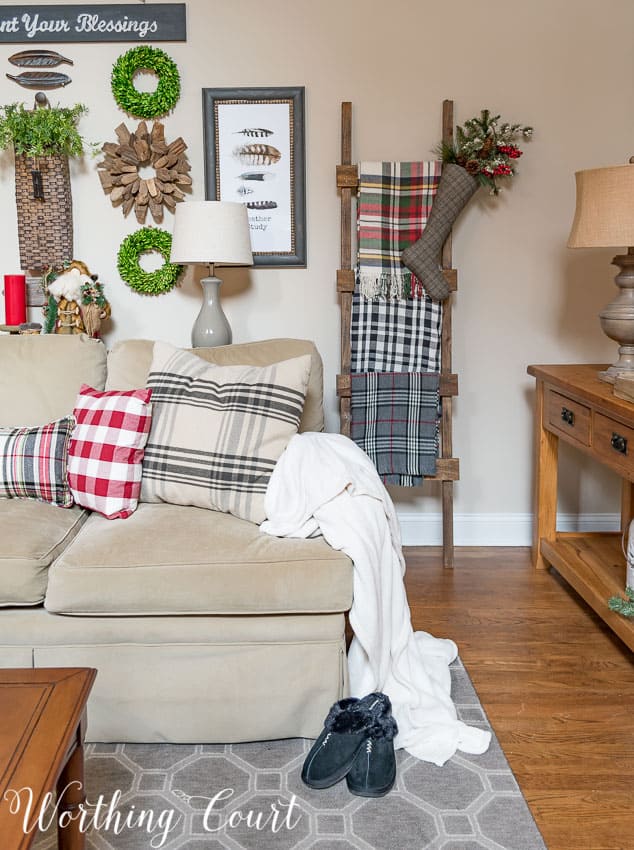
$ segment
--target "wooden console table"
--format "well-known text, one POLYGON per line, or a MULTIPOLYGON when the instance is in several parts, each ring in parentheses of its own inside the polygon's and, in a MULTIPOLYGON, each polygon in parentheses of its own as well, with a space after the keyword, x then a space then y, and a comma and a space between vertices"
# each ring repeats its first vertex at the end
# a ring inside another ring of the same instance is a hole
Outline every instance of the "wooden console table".
POLYGON ((607 601, 610 596, 623 595, 625 584, 625 561, 622 551, 622 533, 558 532, 556 526, 559 440, 563 440, 614 471, 622 478, 621 528, 627 530, 633 512, 634 478, 634 404, 615 397, 612 385, 598 379, 597 374, 605 366, 595 365, 560 365, 556 366, 529 366, 527 372, 537 380, 535 423, 535 511, 533 545, 533 563, 536 568, 547 568, 552 565, 626 644, 630 649, 634 649, 634 621, 609 610, 607 601))
MULTIPOLYGON (((24 796, 19 813, 11 814, 12 792, 24 788, 32 788, 34 820, 47 793, 57 790, 61 794, 59 811, 72 811, 85 800, 83 784, 83 743, 85 728, 86 703, 97 671, 89 668, 0 669, 0 834, 2 850, 26 850, 36 838, 37 830, 26 835, 23 828, 24 810, 27 802, 24 796)), ((68 826, 58 829, 58 845, 61 850, 84 850, 85 838, 75 818, 68 826)))

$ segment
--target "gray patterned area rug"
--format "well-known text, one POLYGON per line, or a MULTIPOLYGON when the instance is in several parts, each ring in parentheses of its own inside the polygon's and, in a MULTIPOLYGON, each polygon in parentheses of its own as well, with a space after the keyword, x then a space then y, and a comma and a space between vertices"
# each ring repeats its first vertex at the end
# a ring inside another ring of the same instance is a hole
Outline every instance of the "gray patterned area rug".
MULTIPOLYGON (((487 752, 479 757, 458 753, 442 769, 399 751, 397 784, 387 796, 376 800, 350 795, 344 782, 323 791, 309 790, 300 779, 301 766, 312 742, 302 739, 229 745, 87 744, 86 791, 89 804, 103 800, 93 827, 86 819, 87 850, 267 850, 498 850, 545 850, 545 845, 495 735, 487 752), (118 821, 111 806, 117 803, 118 821)), ((459 661, 452 665, 452 695, 462 721, 485 728, 491 728, 466 671, 459 661)), ((53 824, 34 843, 36 850, 54 850, 56 841, 53 824)))

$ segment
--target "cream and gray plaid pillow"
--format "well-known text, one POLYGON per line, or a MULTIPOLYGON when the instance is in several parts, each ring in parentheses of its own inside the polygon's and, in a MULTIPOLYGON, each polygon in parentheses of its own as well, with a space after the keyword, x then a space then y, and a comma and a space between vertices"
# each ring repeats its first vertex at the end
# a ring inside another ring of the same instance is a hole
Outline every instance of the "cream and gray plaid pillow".
POLYGON ((141 500, 147 502, 165 502, 219 510, 259 524, 265 519, 264 496, 274 466, 299 425, 310 371, 310 356, 306 355, 269 366, 215 366, 195 355, 162 342, 156 342, 147 384, 152 390, 153 414, 151 430, 144 454, 141 500))

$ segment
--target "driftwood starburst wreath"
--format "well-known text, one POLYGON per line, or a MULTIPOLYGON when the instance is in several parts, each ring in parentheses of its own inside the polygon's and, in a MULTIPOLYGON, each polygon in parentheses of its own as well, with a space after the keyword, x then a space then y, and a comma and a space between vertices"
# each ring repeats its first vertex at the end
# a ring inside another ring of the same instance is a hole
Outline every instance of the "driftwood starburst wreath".
POLYGON ((164 127, 160 122, 154 122, 151 131, 145 121, 141 121, 132 133, 123 122, 114 130, 119 142, 107 142, 102 147, 104 158, 97 166, 103 190, 109 196, 113 206, 120 206, 125 217, 134 209, 138 223, 144 224, 148 210, 156 223, 163 222, 164 207, 174 212, 177 203, 185 198, 185 192, 191 189, 190 165, 185 154, 187 147, 181 136, 168 144, 165 140, 164 127))

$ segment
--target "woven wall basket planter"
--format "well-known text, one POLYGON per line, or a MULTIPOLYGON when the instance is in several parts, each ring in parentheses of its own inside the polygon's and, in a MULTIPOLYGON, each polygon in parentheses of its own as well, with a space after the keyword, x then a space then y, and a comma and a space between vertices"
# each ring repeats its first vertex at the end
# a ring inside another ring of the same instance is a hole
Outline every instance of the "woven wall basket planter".
POLYGON ((72 201, 68 157, 61 155, 54 155, 31 157, 24 155, 15 155, 16 196, 19 248, 21 267, 25 270, 42 270, 52 266, 58 266, 73 259, 73 234, 72 201))

